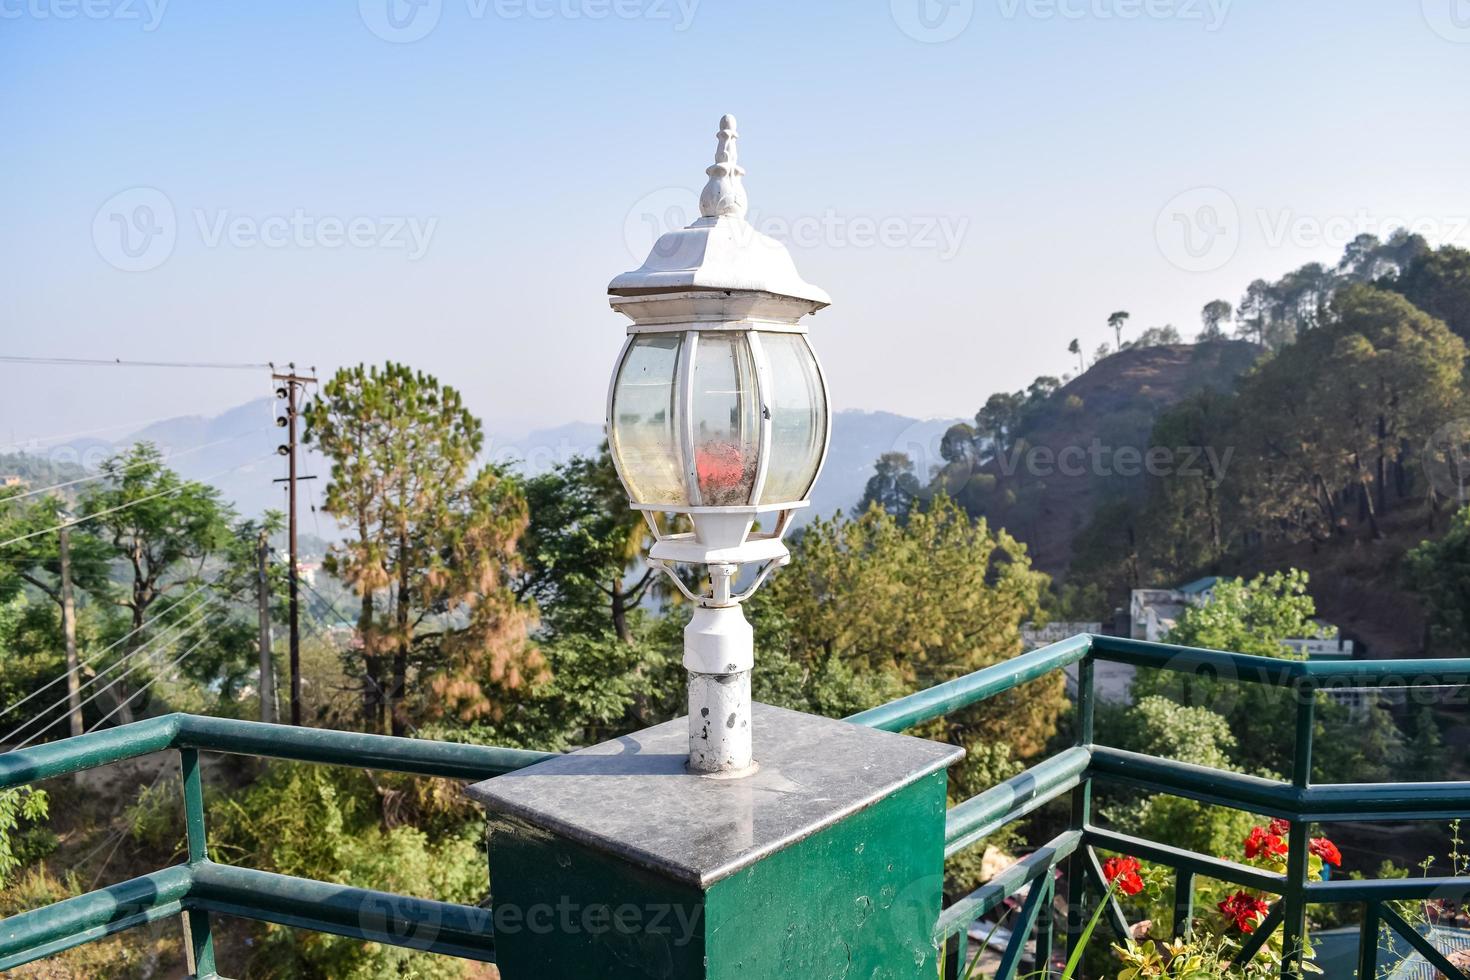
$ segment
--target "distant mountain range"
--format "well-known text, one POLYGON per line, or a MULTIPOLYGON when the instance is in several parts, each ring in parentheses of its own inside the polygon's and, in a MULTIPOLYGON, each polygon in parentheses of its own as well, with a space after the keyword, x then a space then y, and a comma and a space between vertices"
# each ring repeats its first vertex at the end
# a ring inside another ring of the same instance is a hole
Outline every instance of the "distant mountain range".
MULTIPOLYGON (((110 453, 138 441, 151 441, 166 455, 168 464, 185 477, 214 485, 246 516, 285 507, 284 485, 271 482, 286 475, 285 459, 275 454, 285 432, 276 426, 277 401, 262 397, 212 417, 186 416, 156 422, 114 443, 90 438, 50 447, 43 452, 48 459, 80 463, 92 470, 110 453)), ((851 509, 861 497, 875 460, 884 452, 903 451, 913 457, 922 476, 938 458, 938 443, 954 419, 922 420, 892 413, 849 410, 834 415, 830 451, 823 471, 811 495, 812 504, 801 519, 851 509)), ((601 423, 573 422, 527 432, 487 425, 488 458, 530 475, 543 473, 576 455, 595 453, 602 440, 601 423)), ((317 477, 303 485, 302 502, 309 506, 319 501, 331 467, 319 453, 307 446, 300 459, 300 474, 317 477)), ((323 514, 312 518, 308 510, 302 529, 335 538, 330 522, 323 514)))

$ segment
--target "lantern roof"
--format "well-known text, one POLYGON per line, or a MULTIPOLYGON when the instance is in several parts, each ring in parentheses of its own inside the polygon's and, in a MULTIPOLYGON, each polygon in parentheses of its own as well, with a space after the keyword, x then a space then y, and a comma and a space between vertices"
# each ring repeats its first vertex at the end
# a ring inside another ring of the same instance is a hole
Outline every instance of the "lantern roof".
POLYGON ((748 205, 742 178, 746 171, 738 164, 736 119, 728 113, 721 118, 714 164, 705 170, 709 178, 700 196, 700 217, 687 227, 661 235, 641 268, 618 275, 609 284, 608 293, 618 296, 702 290, 760 292, 811 302, 813 312, 831 303, 827 292, 801 278, 785 245, 758 231, 746 220, 748 205))

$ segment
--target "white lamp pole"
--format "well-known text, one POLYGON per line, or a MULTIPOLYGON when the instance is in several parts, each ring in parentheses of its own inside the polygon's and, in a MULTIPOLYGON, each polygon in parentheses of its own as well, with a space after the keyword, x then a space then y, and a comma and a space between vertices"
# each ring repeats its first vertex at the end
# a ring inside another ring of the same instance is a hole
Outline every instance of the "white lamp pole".
POLYGON ((783 538, 795 509, 803 507, 825 457, 830 432, 826 385, 800 319, 830 304, 827 293, 801 279, 786 248, 749 225, 733 115, 720 121, 716 155, 700 200, 700 217, 686 228, 663 234, 640 269, 615 277, 608 287, 611 306, 632 320, 608 397, 607 432, 612 458, 634 508, 643 512, 655 539, 648 561, 666 572, 696 607, 685 633, 684 665, 689 672, 690 771, 706 775, 737 776, 753 772, 750 677, 754 662, 753 633, 739 606, 772 570, 791 560, 783 538), (709 589, 691 590, 673 568, 679 564, 702 566, 709 589), (746 565, 763 566, 742 592, 735 591, 746 565))

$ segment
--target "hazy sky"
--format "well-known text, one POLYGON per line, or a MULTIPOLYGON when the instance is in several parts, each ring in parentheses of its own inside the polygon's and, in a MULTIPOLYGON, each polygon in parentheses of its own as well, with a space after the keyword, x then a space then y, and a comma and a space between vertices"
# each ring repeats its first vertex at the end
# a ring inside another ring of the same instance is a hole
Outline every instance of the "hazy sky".
MULTIPOLYGON (((1470 245, 1470 2, 1450 0, 873 0, 854 2, 692 0, 0 0, 0 214, 0 354, 341 364, 399 358, 465 390, 472 409, 498 425, 597 420, 624 325, 606 306, 606 281, 640 262, 654 228, 688 220, 722 111, 737 113, 753 221, 790 242, 800 270, 835 297, 812 331, 838 407, 969 416, 990 392, 1075 366, 1065 347, 1076 336, 1089 352, 1108 337, 1107 313, 1127 308, 1133 329, 1170 322, 1192 335, 1202 303, 1311 260, 1334 261, 1351 235, 1411 222, 1432 241, 1470 245)), ((179 414, 212 413, 269 391, 259 373, 0 366, 0 439, 5 442, 179 414)))

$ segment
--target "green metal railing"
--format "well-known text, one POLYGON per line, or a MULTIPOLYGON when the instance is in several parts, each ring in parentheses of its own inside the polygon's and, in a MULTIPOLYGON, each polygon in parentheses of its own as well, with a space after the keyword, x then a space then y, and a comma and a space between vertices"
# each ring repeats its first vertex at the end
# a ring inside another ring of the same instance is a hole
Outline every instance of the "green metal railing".
MULTIPOLYGON (((1045 804, 1071 794, 1070 828, 941 913, 934 939, 948 945, 947 976, 959 975, 968 926, 1030 886, 994 980, 1014 980, 1027 941, 1035 935, 1038 969, 1044 969, 1053 943, 1052 910, 1057 866, 1067 861, 1068 946, 1078 942, 1086 889, 1105 890, 1097 849, 1162 863, 1175 869, 1174 933, 1188 933, 1196 877, 1208 877, 1282 897, 1237 955, 1241 963, 1254 957, 1276 929, 1284 929, 1282 976, 1300 976, 1308 904, 1361 904, 1365 914, 1359 938, 1358 977, 1367 980, 1377 975, 1380 926, 1394 930, 1446 977, 1470 980, 1398 914, 1390 902, 1443 897, 1462 902, 1470 892, 1470 878, 1434 877, 1407 879, 1307 881, 1309 823, 1441 819, 1470 815, 1470 782, 1416 782, 1314 785, 1310 779, 1317 692, 1350 687, 1470 686, 1470 659, 1326 662, 1275 659, 1102 636, 1080 635, 854 716, 849 721, 896 732, 939 718, 1074 664, 1078 665, 1076 746, 950 809, 946 827, 946 858, 1045 804), (1277 781, 1148 756, 1095 744, 1093 719, 1095 663, 1099 660, 1290 689, 1295 693, 1295 744, 1290 781, 1277 781), (1095 779, 1289 820, 1288 867, 1284 876, 1095 826, 1092 822, 1092 790, 1095 779)), ((1114 901, 1108 916, 1119 936, 1126 932, 1127 922, 1114 901)))
POLYGON ((203 979, 217 976, 210 918, 212 912, 484 961, 495 959, 490 910, 215 864, 207 858, 204 802, 199 764, 199 751, 250 755, 477 781, 523 768, 552 756, 546 753, 174 714, 0 755, 0 790, 166 750, 179 753, 187 840, 187 862, 0 921, 0 972, 130 928, 183 913, 187 921, 191 973, 203 979))
MULTIPOLYGON (((1106 892, 1097 850, 1127 854, 1175 869, 1175 932, 1188 932, 1197 877, 1216 879, 1282 897, 1239 954, 1251 959, 1275 930, 1284 930, 1283 976, 1300 974, 1307 904, 1358 904, 1364 908, 1358 975, 1366 980, 1377 975, 1379 928, 1396 931, 1446 977, 1470 980, 1401 917, 1392 902, 1440 897, 1465 900, 1470 878, 1307 881, 1308 831, 1313 821, 1430 820, 1470 815, 1470 781, 1318 785, 1310 780, 1317 694, 1338 687, 1470 686, 1470 659, 1311 663, 1082 635, 853 716, 850 721, 888 731, 903 731, 1077 665, 1076 744, 948 811, 944 855, 950 857, 1053 800, 1070 797, 1069 828, 941 913, 933 937, 947 948, 947 973, 957 976, 968 926, 1026 890, 995 980, 1015 980, 1027 942, 1034 936, 1041 969, 1053 947, 1057 868, 1066 863, 1067 945, 1077 943, 1087 891, 1106 892), (1095 664, 1100 660, 1294 690, 1296 727, 1291 779, 1278 781, 1155 758, 1094 743, 1095 664), (1099 827, 1092 822, 1092 790, 1098 780, 1286 819, 1290 822, 1288 870, 1282 875, 1099 827)), ((192 969, 198 977, 217 977, 210 918, 217 913, 490 962, 495 950, 489 908, 451 904, 216 864, 208 860, 199 752, 212 751, 479 781, 551 758, 546 753, 274 725, 175 714, 0 755, 0 790, 165 750, 179 752, 187 836, 187 862, 0 921, 0 971, 109 935, 183 913, 192 969)), ((1107 916, 1120 935, 1128 928, 1120 908, 1111 902, 1107 916)))

